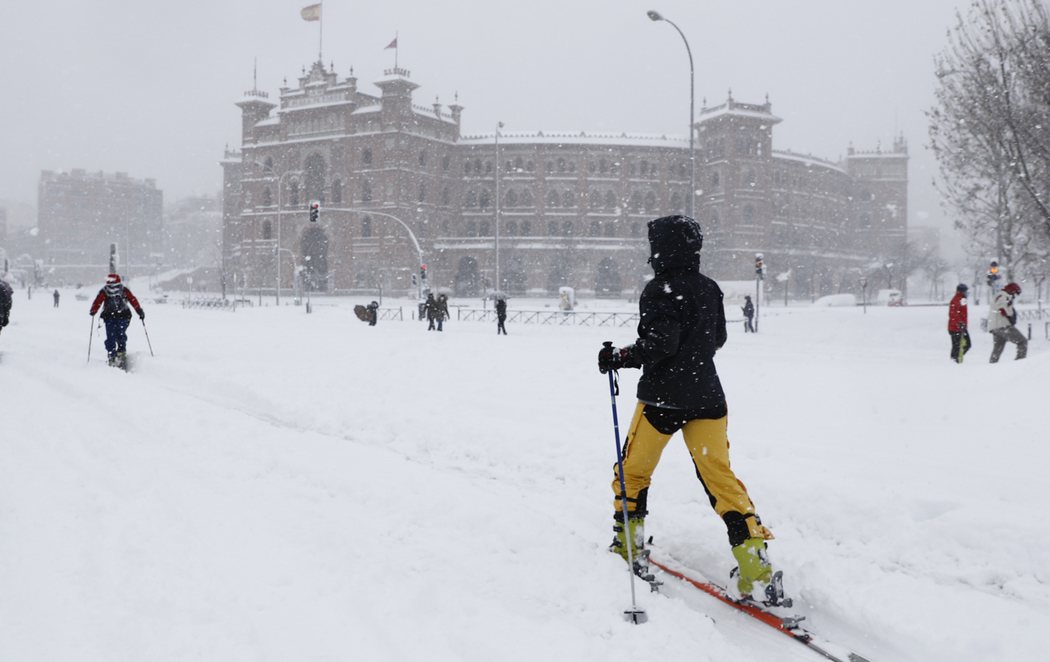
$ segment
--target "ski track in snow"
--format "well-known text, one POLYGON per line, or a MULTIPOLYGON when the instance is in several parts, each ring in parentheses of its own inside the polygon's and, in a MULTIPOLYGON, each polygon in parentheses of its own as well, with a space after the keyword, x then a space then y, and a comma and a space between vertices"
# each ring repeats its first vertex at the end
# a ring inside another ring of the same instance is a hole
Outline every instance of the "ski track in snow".
MULTIPOLYGON (((638 591, 651 622, 633 627, 620 620, 630 598, 624 564, 604 550, 611 536, 612 431, 606 378, 594 369, 600 341, 631 342, 634 329, 509 326, 510 336, 496 337, 494 324, 450 321, 441 335, 414 321, 362 325, 351 313, 353 303, 319 299, 310 317, 297 307, 243 309, 234 313, 145 304, 156 357, 150 357, 140 325, 129 328, 132 374, 106 368, 101 336, 94 337, 91 365, 84 364, 83 320, 87 305, 67 293, 59 310, 44 298, 16 300, 11 325, 0 336, 0 388, 7 411, 0 446, 0 660, 505 660, 796 660, 819 659, 808 649, 704 596, 669 583, 663 596, 638 591)), ((1050 623, 1049 535, 1038 522, 1045 451, 1041 399, 1050 356, 1046 341, 1033 340, 1028 361, 987 365, 990 339, 980 333, 963 367, 948 363, 943 309, 763 309, 758 336, 731 325, 729 343, 716 359, 728 395, 733 464, 777 538, 770 550, 812 631, 878 661, 1033 658, 1050 623)), ((654 476, 647 529, 660 548, 714 580, 723 581, 732 564, 721 522, 712 512, 677 437, 654 476)), ((637 371, 624 371, 618 403, 623 432, 632 411, 637 371)), ((595 311, 628 305, 595 301, 595 311)))

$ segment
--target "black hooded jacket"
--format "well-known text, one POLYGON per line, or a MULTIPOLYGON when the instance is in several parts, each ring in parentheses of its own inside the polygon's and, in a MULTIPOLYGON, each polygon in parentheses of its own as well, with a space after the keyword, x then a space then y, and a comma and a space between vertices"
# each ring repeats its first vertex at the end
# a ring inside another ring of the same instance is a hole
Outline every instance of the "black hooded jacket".
POLYGON ((644 368, 637 390, 638 400, 659 407, 688 410, 691 418, 722 418, 727 412, 725 397, 713 360, 716 351, 723 346, 727 338, 722 292, 716 282, 700 273, 699 267, 702 236, 698 224, 686 216, 669 216, 649 222, 650 260, 656 275, 645 287, 640 299, 639 338, 628 354, 628 363, 644 368))

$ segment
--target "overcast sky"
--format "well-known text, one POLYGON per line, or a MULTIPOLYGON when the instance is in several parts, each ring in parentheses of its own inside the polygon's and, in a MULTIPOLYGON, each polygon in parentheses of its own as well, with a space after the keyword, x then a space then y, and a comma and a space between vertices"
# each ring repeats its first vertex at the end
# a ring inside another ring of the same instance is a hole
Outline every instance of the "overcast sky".
MULTIPOLYGON (((785 120, 774 130, 774 146, 837 161, 851 142, 860 150, 890 145, 898 131, 910 142, 911 224, 947 224, 930 183, 937 167, 928 152, 924 111, 933 103, 933 55, 942 49, 955 12, 966 0, 643 0, 381 0, 327 0, 324 4, 324 62, 334 62, 341 79, 353 65, 362 91, 378 93, 372 84, 393 61, 393 51, 383 48, 399 34, 399 64, 412 72, 418 104, 451 103, 456 91, 464 107, 463 134, 491 133, 497 121, 505 121, 507 131, 606 131, 687 135, 689 70, 684 45, 670 24, 650 22, 644 10, 656 9, 678 24, 690 41, 696 66, 696 105, 722 103, 730 87, 738 101, 761 102, 768 92, 775 113, 785 120)), ((259 87, 274 96, 286 76, 290 83, 318 56, 318 24, 302 21, 298 12, 309 0, 59 0, 16 2, 0 1, 0 199, 34 205, 40 170, 82 168, 156 179, 168 202, 190 195, 218 193, 224 144, 239 145, 239 111, 233 104, 252 84, 253 59, 257 57, 259 87)))

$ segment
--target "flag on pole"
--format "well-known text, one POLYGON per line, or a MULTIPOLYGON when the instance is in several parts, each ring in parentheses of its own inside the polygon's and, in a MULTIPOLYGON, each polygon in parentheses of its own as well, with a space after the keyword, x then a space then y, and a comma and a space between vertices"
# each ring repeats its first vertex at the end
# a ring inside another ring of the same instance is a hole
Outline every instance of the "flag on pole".
POLYGON ((322 13, 322 3, 312 4, 301 9, 301 16, 304 21, 320 21, 322 13))
POLYGON ((398 40, 396 36, 395 39, 390 42, 385 48, 384 50, 389 49, 397 49, 398 47, 398 40))

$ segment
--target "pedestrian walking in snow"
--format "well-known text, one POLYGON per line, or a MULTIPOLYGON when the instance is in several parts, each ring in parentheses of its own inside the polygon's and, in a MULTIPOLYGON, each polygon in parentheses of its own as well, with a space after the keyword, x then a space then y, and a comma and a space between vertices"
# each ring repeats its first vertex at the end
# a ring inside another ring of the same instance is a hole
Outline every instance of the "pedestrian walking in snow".
POLYGON ((507 315, 507 307, 506 298, 496 298, 495 307, 497 318, 497 334, 501 334, 506 335, 507 333, 505 323, 507 315))
POLYGON ((749 332, 754 333, 755 331, 753 324, 753 320, 755 309, 750 296, 745 294, 745 305, 742 307, 742 311, 745 317, 745 333, 749 332))
POLYGON ((106 337, 105 346, 108 354, 109 364, 122 367, 126 365, 126 331, 132 317, 129 305, 134 308, 140 319, 144 321, 145 314, 139 302, 130 289, 124 286, 119 275, 113 273, 108 276, 105 286, 100 289, 89 311, 92 317, 102 308, 101 318, 106 328, 106 337))
POLYGON ((435 305, 435 309, 434 320, 436 321, 437 329, 440 333, 443 329, 443 321, 449 317, 449 313, 446 294, 442 293, 438 295, 435 305))
POLYGON ((377 322, 378 316, 378 310, 379 306, 378 302, 373 300, 366 308, 368 312, 368 322, 369 326, 375 326, 377 322))
POLYGON ((428 330, 436 330, 435 321, 437 313, 437 303, 434 297, 433 293, 428 293, 424 306, 424 310, 428 324, 428 330))
POLYGON ((10 317, 10 313, 12 306, 14 294, 13 289, 6 281, 0 279, 0 333, 9 323, 10 317))
POLYGON ((767 555, 767 542, 774 536, 761 522, 745 487, 730 468, 726 399, 712 358, 727 339, 723 294, 717 283, 699 272, 702 237, 700 226, 688 216, 669 216, 650 221, 647 228, 655 277, 644 288, 639 304, 638 340, 623 348, 603 347, 598 356, 598 368, 603 373, 621 368, 643 368, 637 389, 638 403, 629 427, 622 460, 628 513, 622 512, 619 471, 614 467, 614 540, 609 550, 636 561, 635 573, 647 574, 648 552, 645 548, 644 519, 648 512, 647 496, 653 472, 669 439, 681 430, 698 476, 714 510, 725 522, 731 551, 739 566, 734 572, 738 594, 777 605, 784 599, 780 572, 774 572, 767 555))
POLYGON ((53 295, 54 307, 57 308, 59 307, 60 294, 58 290, 54 290, 53 295))
POLYGON ((1027 351, 1027 338, 1016 328, 1017 314, 1013 305, 1015 298, 1020 295, 1022 290, 1016 282, 1010 282, 995 295, 991 305, 988 321, 988 330, 993 334, 993 349, 990 358, 991 363, 997 363, 1008 341, 1017 344, 1015 360, 1025 359, 1027 351))
POLYGON ((960 283, 957 287, 956 293, 949 303, 948 331, 951 339, 951 349, 950 356, 952 360, 962 364, 964 355, 971 348, 971 341, 968 332, 968 310, 967 303, 968 285, 960 283))

